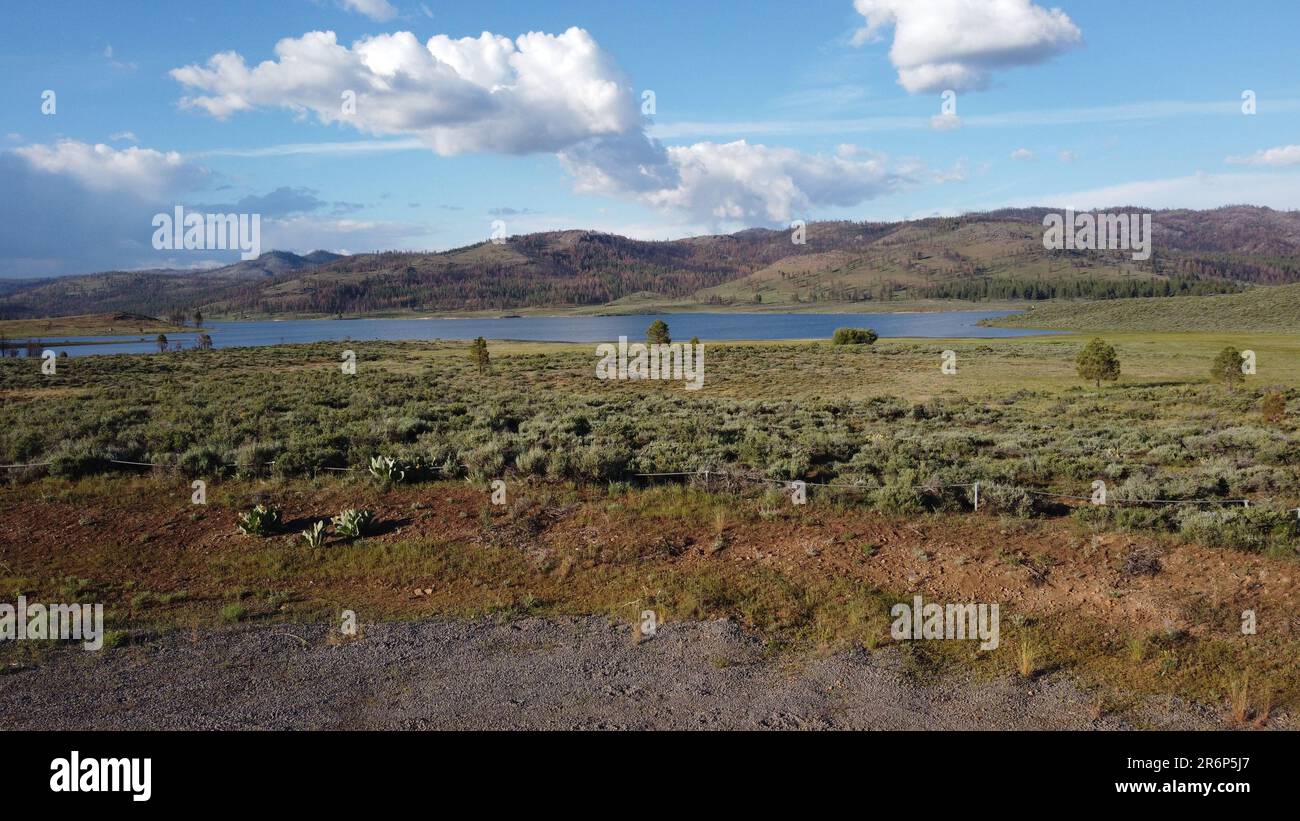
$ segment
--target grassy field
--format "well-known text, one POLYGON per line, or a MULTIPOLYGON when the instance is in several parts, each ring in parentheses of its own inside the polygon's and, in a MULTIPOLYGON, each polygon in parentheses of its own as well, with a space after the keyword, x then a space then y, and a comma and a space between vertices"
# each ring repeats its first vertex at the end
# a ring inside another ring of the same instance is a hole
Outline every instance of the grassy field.
POLYGON ((1104 300, 1093 302, 1058 302, 1031 307, 1026 313, 987 321, 992 326, 1074 330, 1153 332, 1241 332, 1294 333, 1300 310, 1300 285, 1255 288, 1240 294, 1190 297, 1104 300))
POLYGON ((0 491, 0 532, 24 536, 0 542, 0 586, 8 594, 105 600, 119 642, 133 631, 281 619, 319 619, 348 606, 380 619, 597 613, 630 620, 647 605, 674 619, 732 617, 765 637, 774 652, 888 643, 888 604, 921 592, 930 599, 1003 603, 1003 648, 989 655, 958 641, 908 645, 919 671, 957 665, 991 675, 1069 675, 1095 687, 1101 704, 1164 693, 1227 706, 1230 693, 1250 688, 1242 719, 1261 720, 1298 704, 1293 668, 1300 646, 1297 601, 1299 473, 1300 340, 1291 334, 1107 334, 1123 363, 1120 381, 1097 389, 1075 375, 1073 360, 1090 335, 1059 335, 1008 340, 883 340, 870 347, 811 342, 706 343, 705 387, 692 393, 676 382, 598 380, 594 345, 491 343, 491 370, 478 373, 464 343, 346 343, 71 359, 49 377, 27 360, 0 360, 0 457, 10 482, 0 491), (1208 381, 1209 363, 1226 344, 1256 350, 1259 372, 1233 393, 1208 381), (310 549, 298 532, 349 507, 375 511, 375 526, 359 540, 328 531, 325 546, 310 549), (282 508, 283 526, 263 539, 239 533, 236 518, 259 502, 282 508), (1288 412, 1281 421, 1262 418, 1260 399, 1272 389, 1284 394, 1288 412), (367 469, 376 454, 393 458, 404 476, 375 479, 367 469), (792 505, 784 481, 809 481, 807 506, 792 505), (344 346, 358 352, 356 375, 343 374, 337 362, 344 346), (1085 501, 1097 479, 1110 488, 1106 507, 1085 501), (1241 635, 1242 611, 1259 613, 1259 635, 1241 635), (191 504, 193 479, 208 482, 207 504, 191 504), (639 474, 706 470, 709 478, 647 477, 639 474), (957 374, 939 371, 943 351, 956 352, 957 374), (508 502, 490 502, 495 479, 507 482, 508 502), (969 486, 982 483, 978 512, 969 486))
POLYGON ((35 338, 49 340, 72 336, 131 336, 175 332, 179 329, 175 326, 155 318, 141 315, 120 314, 93 314, 33 319, 0 320, 0 337, 15 339, 35 338))
MULTIPOLYGON (((0 458, 5 464, 51 462, 44 470, 69 478, 114 470, 110 460, 160 463, 196 476, 274 473, 287 479, 367 465, 372 455, 392 456, 418 472, 450 472, 484 478, 510 472, 559 480, 602 482, 658 471, 732 470, 761 479, 846 483, 878 496, 919 494, 922 507, 966 504, 958 493, 926 491, 929 486, 980 481, 1019 491, 1077 493, 1100 477, 1129 499, 1253 498, 1260 510, 1300 502, 1300 482, 1290 465, 1300 448, 1292 423, 1265 423, 1258 410, 1265 391, 1278 388, 1294 403, 1300 378, 1300 340, 1288 335, 1189 335, 1113 334, 1124 372, 1118 383, 1096 390, 1078 379, 1072 363, 1086 337, 1059 336, 1004 340, 888 340, 871 347, 772 342, 707 346, 705 389, 690 393, 676 382, 597 380, 591 346, 532 343, 493 344, 491 372, 476 373, 462 343, 349 343, 359 356, 356 375, 344 375, 335 363, 343 346, 328 344, 67 360, 51 378, 26 360, 0 363, 6 386, 0 413, 0 458), (1235 394, 1208 383, 1209 363, 1229 343, 1256 351, 1259 371, 1235 394), (956 352, 958 373, 944 376, 938 367, 944 350, 956 352)), ((1169 509, 1157 517, 1169 529, 1177 526, 1169 509)))

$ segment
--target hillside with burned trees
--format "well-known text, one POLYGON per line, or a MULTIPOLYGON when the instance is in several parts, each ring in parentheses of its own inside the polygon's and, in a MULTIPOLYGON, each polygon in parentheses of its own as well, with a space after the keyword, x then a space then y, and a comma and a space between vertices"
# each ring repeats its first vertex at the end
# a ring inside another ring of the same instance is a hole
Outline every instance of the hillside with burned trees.
POLYGON ((0 319, 127 311, 160 316, 176 309, 201 309, 207 316, 327 315, 598 306, 629 298, 715 306, 842 304, 869 302, 884 307, 896 300, 934 299, 973 302, 996 300, 1108 299, 1233 293, 1251 286, 1300 282, 1300 213, 1242 206, 1203 211, 1177 210, 1154 212, 1154 253, 1140 262, 1124 251, 1048 251, 1042 244, 1043 207, 902 222, 817 222, 808 224, 801 243, 791 230, 760 229, 667 241, 645 241, 597 232, 573 230, 521 235, 441 252, 384 252, 341 257, 320 251, 304 256, 275 251, 253 261, 206 271, 117 272, 21 282, 0 293, 0 319))

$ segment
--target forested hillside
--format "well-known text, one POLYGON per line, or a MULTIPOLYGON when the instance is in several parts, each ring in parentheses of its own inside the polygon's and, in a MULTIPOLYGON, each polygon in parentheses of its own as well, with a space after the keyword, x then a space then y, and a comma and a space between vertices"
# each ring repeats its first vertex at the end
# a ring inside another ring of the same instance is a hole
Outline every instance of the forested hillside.
POLYGON ((273 251, 254 261, 207 271, 114 272, 16 284, 0 289, 0 319, 128 311, 157 315, 199 308, 208 316, 321 315, 599 306, 636 295, 644 303, 688 300, 706 306, 887 302, 903 299, 1024 300, 1177 297, 1239 292, 1248 286, 1300 282, 1300 213, 1242 206, 1205 211, 1159 211, 1153 215, 1154 250, 1149 259, 1136 262, 1128 251, 1050 251, 1043 248, 1043 207, 902 222, 819 222, 807 224, 805 242, 798 243, 790 230, 751 229, 733 234, 651 242, 591 231, 563 231, 516 236, 437 253, 390 252, 342 257, 320 251, 303 256, 273 251))

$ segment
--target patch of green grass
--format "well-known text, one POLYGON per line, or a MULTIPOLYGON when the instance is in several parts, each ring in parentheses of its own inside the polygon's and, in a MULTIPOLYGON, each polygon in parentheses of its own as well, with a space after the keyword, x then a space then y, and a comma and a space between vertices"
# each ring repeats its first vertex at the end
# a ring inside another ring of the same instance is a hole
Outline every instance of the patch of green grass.
POLYGON ((989 320, 987 324, 1002 327, 1108 331, 1170 332, 1293 332, 1300 312, 1300 284, 1271 287, 1257 287, 1238 294, 1168 298, 1115 299, 1095 301, 1055 302, 1030 307, 1026 313, 989 320))

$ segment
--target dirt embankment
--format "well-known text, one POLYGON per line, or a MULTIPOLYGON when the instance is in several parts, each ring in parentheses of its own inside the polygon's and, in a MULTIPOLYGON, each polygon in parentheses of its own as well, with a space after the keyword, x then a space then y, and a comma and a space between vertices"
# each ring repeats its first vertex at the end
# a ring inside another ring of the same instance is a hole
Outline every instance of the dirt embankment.
POLYGON ((832 507, 764 512, 760 500, 628 493, 582 497, 548 488, 520 487, 508 507, 494 508, 481 490, 460 481, 382 491, 356 484, 214 484, 208 506, 194 506, 185 483, 121 479, 67 487, 54 483, 0 489, 0 580, 36 601, 105 601, 114 628, 150 627, 150 638, 94 654, 61 647, 43 654, 1 656, 0 699, 0 727, 929 727, 1222 726, 1238 684, 1251 726, 1293 727, 1300 592, 1295 561, 1180 544, 1144 534, 1089 533, 1064 521, 1001 520, 985 515, 903 517, 832 507), (915 669, 917 647, 889 646, 885 594, 944 602, 996 602, 1002 607, 1002 646, 941 676, 915 669), (367 538, 308 550, 296 531, 345 506, 373 508, 380 524, 367 538), (238 534, 234 517, 257 497, 283 505, 286 533, 262 540, 238 534), (361 642, 330 643, 320 620, 341 607, 355 609, 368 624, 361 642), (626 619, 650 606, 668 621, 653 640, 634 646, 626 619), (1022 647, 1036 645, 1031 673, 1014 675, 1022 647), (1241 613, 1256 614, 1259 634, 1242 635, 1241 613), (836 652, 789 652, 794 645, 832 647, 836 652), (619 628, 600 618, 568 619, 573 614, 612 615, 619 628), (472 616, 495 612, 505 624, 472 616))

